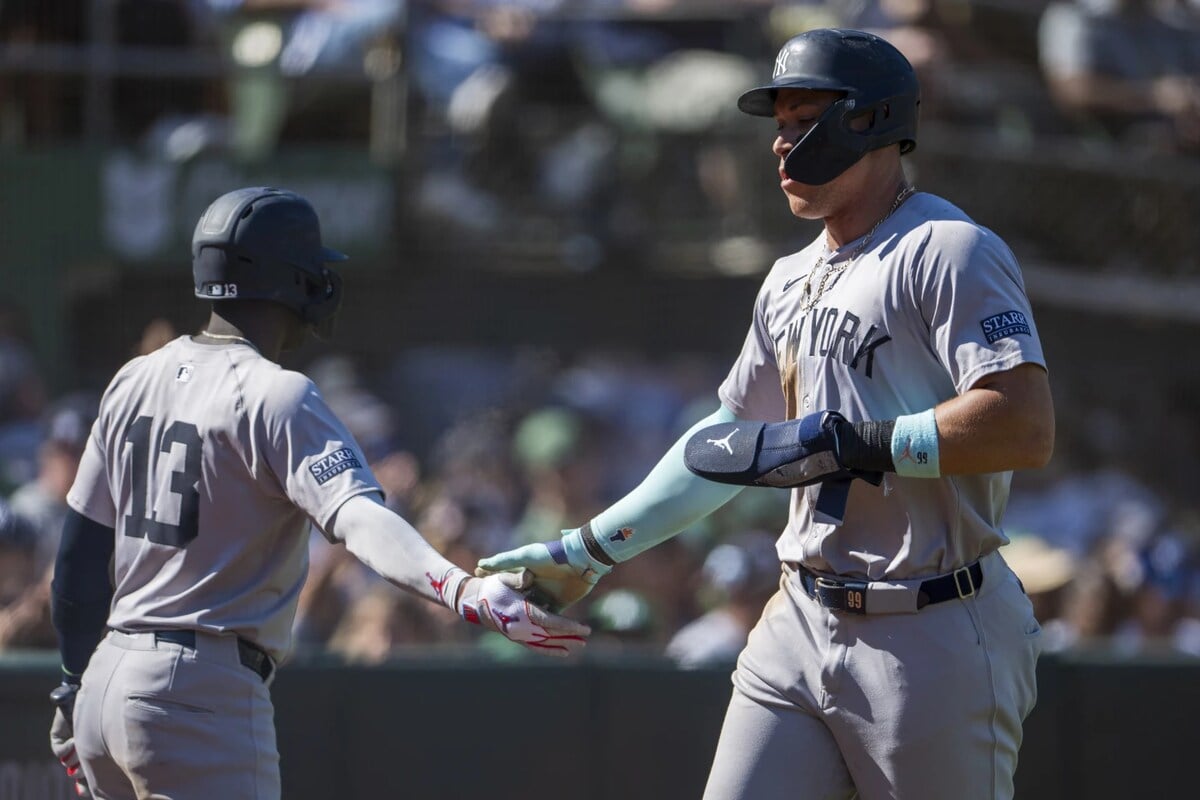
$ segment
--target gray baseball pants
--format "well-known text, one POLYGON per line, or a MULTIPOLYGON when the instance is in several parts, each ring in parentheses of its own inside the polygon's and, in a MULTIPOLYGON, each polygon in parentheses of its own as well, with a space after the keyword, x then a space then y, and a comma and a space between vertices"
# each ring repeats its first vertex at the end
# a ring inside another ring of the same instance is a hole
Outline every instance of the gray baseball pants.
POLYGON ((1011 800, 1023 721, 1036 702, 1035 663, 1041 647, 1041 631, 1019 582, 997 552, 982 559, 983 584, 974 595, 929 605, 915 613, 864 615, 826 609, 805 593, 793 571, 785 570, 779 592, 768 602, 739 659, 733 678, 734 688, 704 798, 710 800, 838 800, 856 797, 862 800, 1011 800))
POLYGON ((236 637, 197 633, 195 648, 157 640, 152 633, 128 634, 112 630, 97 648, 83 677, 74 712, 76 746, 85 775, 95 797, 105 800, 279 800, 281 791, 272 706, 266 682, 239 661, 236 637))

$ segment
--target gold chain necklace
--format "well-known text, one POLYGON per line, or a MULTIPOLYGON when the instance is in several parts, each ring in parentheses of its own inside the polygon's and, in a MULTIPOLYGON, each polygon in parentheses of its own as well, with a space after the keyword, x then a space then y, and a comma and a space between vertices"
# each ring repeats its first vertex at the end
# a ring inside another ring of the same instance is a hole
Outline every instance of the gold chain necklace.
POLYGON ((199 335, 212 339, 228 341, 244 344, 249 346, 257 351, 258 349, 254 343, 245 337, 233 335, 214 334, 206 330, 202 330, 199 335))
POLYGON ((835 265, 826 265, 826 257, 831 254, 826 250, 822 253, 806 277, 801 293, 800 306, 801 313, 806 313, 812 309, 823 295, 830 278, 838 275, 854 263, 870 244, 876 231, 916 189, 906 185, 901 188, 888 212, 878 220, 847 259, 835 265), (825 266, 815 293, 812 292, 812 280, 814 275, 825 266))

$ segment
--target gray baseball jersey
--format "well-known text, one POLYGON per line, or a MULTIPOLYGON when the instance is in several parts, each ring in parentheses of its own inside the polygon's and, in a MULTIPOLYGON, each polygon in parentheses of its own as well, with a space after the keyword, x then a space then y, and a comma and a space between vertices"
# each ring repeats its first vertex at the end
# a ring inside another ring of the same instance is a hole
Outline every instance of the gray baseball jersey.
MULTIPOLYGON (((1016 259, 998 236, 971 221, 960 209, 933 194, 917 193, 881 224, 867 248, 842 273, 832 273, 823 294, 806 314, 800 306, 805 280, 824 251, 824 232, 806 249, 778 260, 758 292, 753 321, 742 350, 718 392, 723 403, 740 418, 770 421, 790 420, 824 408, 838 411, 851 421, 882 420, 920 412, 971 388, 983 376, 1025 363, 1046 364, 1016 259)), ((875 580, 900 579, 944 573, 988 554, 1007 542, 999 526, 1008 495, 1011 472, 926 479, 887 475, 881 488, 854 481, 842 526, 815 522, 813 510, 821 485, 794 490, 788 525, 776 546, 782 560, 805 563, 811 569, 875 580)), ((855 252, 860 240, 848 243, 828 257, 834 270, 855 252)), ((814 292, 820 282, 820 272, 812 280, 814 292)))
POLYGON ((109 627, 129 631, 181 628, 238 635, 264 648, 279 662, 289 651, 296 604, 306 576, 309 520, 323 530, 339 507, 353 495, 381 491, 357 444, 305 376, 279 367, 247 344, 203 345, 182 336, 155 352, 131 361, 116 374, 105 394, 68 500, 76 511, 116 531, 114 591, 109 627))

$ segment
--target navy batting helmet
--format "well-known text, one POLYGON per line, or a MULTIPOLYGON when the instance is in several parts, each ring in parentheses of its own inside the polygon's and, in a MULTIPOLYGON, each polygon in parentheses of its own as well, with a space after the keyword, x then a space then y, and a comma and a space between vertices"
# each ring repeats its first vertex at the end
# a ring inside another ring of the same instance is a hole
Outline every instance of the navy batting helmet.
POLYGON ((774 103, 779 88, 797 88, 843 92, 796 144, 785 159, 784 170, 790 178, 809 185, 821 185, 834 179, 870 151, 898 143, 903 154, 915 149, 920 98, 918 80, 910 63, 893 45, 873 34, 855 30, 814 29, 793 37, 779 50, 771 83, 748 91, 739 98, 738 107, 747 114, 774 117, 774 103), (866 129, 854 130, 850 121, 868 117, 866 129))
POLYGON ((259 299, 276 302, 293 310, 323 338, 329 338, 342 295, 342 277, 325 266, 325 262, 345 260, 346 255, 322 246, 318 216, 308 201, 294 192, 266 187, 250 187, 229 192, 213 202, 198 221, 192 240, 193 272, 196 296, 208 300, 259 299))

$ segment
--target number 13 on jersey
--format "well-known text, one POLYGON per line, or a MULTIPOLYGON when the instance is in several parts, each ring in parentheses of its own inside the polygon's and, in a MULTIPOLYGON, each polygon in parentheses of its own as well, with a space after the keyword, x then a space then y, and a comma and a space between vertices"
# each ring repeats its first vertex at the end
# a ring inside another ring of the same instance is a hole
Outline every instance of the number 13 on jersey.
POLYGON ((196 425, 176 420, 163 431, 159 445, 152 448, 154 421, 151 416, 139 416, 127 428, 124 439, 130 446, 131 471, 130 512, 124 519, 124 535, 174 547, 184 547, 198 535, 199 502, 198 483, 201 475, 202 441, 196 425), (171 453, 177 445, 183 448, 182 465, 171 470, 168 487, 163 487, 158 476, 166 461, 161 455, 171 453), (174 516, 169 510, 173 505, 168 495, 178 495, 178 523, 172 523, 162 518, 174 516))

